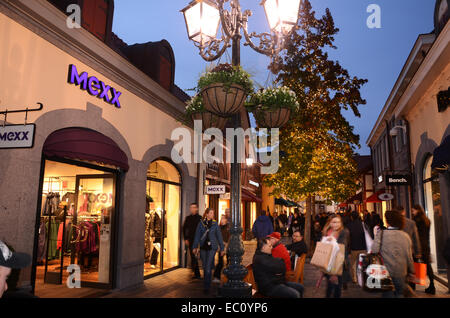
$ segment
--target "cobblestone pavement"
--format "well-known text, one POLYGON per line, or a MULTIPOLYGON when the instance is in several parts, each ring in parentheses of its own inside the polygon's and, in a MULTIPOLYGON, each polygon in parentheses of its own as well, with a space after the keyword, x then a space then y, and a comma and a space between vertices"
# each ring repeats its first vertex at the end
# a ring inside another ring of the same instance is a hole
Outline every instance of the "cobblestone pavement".
MULTIPOLYGON (((202 281, 192 279, 192 273, 189 269, 181 268, 150 279, 145 281, 143 286, 136 289, 113 292, 104 297, 145 298, 173 297, 177 298, 212 298, 217 297, 218 288, 219 284, 213 284, 211 295, 204 295, 202 281)), ((315 287, 320 274, 318 270, 313 266, 309 264, 309 258, 305 265, 304 279, 305 291, 304 298, 324 298, 326 289, 326 282, 324 279, 319 289, 315 287)), ((370 293, 363 291, 357 284, 349 283, 347 289, 342 291, 342 298, 378 298, 382 296, 377 293, 370 293)), ((435 296, 429 295, 424 293, 425 286, 418 286, 416 292, 416 296, 422 298, 427 298, 440 297, 450 298, 450 294, 447 294, 447 288, 436 281, 436 289, 437 291, 435 296)), ((243 265, 251 264, 253 255, 256 248, 256 241, 244 242, 245 253, 243 257, 243 265)), ((285 244, 287 238, 283 238, 285 244)))

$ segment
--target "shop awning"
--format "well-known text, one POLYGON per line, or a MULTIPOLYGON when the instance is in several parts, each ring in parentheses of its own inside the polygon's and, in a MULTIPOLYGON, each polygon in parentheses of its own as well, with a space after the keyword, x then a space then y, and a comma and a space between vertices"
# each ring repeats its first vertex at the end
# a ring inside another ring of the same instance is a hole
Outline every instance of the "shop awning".
POLYGON ((383 190, 380 190, 374 193, 365 200, 366 203, 380 203, 383 201, 378 198, 378 195, 384 192, 385 192, 384 188, 383 190))
POLYGON ((101 164, 106 164, 115 166, 127 171, 129 168, 127 156, 112 139, 98 132, 83 128, 67 128, 56 131, 49 135, 44 144, 43 149, 43 153, 48 157, 58 157, 79 160, 84 160, 97 162, 101 164))
MULTIPOLYGON (((262 202, 262 199, 253 194, 252 192, 245 189, 241 188, 241 201, 256 202, 262 202)), ((226 185, 226 191, 230 193, 231 193, 231 189, 230 185, 226 185)))
POLYGON ((432 169, 434 169, 446 171, 450 169, 450 135, 444 139, 440 146, 435 149, 433 154, 432 169))
POLYGON ((356 204, 353 202, 357 201, 362 202, 362 192, 359 193, 353 196, 347 200, 346 199, 345 203, 350 204, 356 204))
MULTIPOLYGON (((253 193, 252 192, 245 189, 242 189, 242 198, 245 195, 249 197, 250 199, 246 201, 257 202, 262 202, 262 199, 258 197, 253 193)), ((242 200, 244 200, 243 198, 242 200)))
POLYGON ((289 202, 283 198, 279 197, 281 198, 275 198, 275 204, 278 205, 282 205, 288 207, 292 205, 289 202))
POLYGON ((290 205, 292 207, 300 207, 300 205, 295 202, 291 200, 286 200, 290 205))

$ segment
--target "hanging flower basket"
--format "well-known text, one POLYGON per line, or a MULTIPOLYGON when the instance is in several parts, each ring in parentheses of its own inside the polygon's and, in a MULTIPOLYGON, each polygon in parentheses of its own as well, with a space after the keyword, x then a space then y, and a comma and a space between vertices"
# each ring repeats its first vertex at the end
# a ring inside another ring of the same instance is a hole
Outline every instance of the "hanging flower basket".
POLYGON ((257 123, 259 128, 279 128, 284 126, 289 120, 291 112, 291 109, 286 107, 281 107, 277 109, 273 110, 263 110, 259 107, 256 107, 253 112, 257 123))
POLYGON ((205 109, 201 95, 196 95, 190 100, 186 107, 186 113, 187 117, 193 120, 202 120, 202 130, 206 130, 206 129, 214 127, 222 130, 225 126, 226 122, 226 118, 221 117, 207 111, 205 109))
POLYGON ((241 110, 248 95, 253 92, 253 84, 250 79, 250 75, 240 67, 234 67, 228 64, 220 64, 209 72, 204 73, 199 79, 197 87, 199 93, 202 97, 205 110, 220 116, 225 117, 233 115, 241 110))
POLYGON ((258 126, 262 128, 279 128, 285 125, 289 120, 291 113, 297 110, 299 106, 296 95, 293 91, 286 87, 270 87, 253 94, 250 100, 248 108, 254 115, 258 126))
POLYGON ((230 116, 240 111, 242 108, 247 97, 242 87, 234 84, 229 87, 225 87, 221 82, 216 84, 212 84, 206 87, 201 91, 201 95, 205 106, 205 110, 209 111, 221 116, 230 116))
POLYGON ((204 131, 209 128, 217 128, 221 130, 223 130, 225 127, 227 120, 226 118, 218 116, 212 113, 204 111, 204 112, 193 113, 192 116, 192 120, 202 120, 202 127, 203 131, 204 131))

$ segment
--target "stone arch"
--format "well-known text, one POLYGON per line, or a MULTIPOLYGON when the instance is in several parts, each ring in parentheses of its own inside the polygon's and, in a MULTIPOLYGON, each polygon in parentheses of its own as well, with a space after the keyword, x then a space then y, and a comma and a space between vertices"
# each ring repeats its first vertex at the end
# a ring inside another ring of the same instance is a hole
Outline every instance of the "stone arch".
POLYGON ((426 161, 433 153, 438 146, 435 141, 429 138, 427 132, 426 132, 421 135, 421 143, 416 155, 415 166, 415 171, 416 183, 415 192, 416 202, 419 202, 423 207, 424 202, 422 186, 423 176, 423 168, 426 161))

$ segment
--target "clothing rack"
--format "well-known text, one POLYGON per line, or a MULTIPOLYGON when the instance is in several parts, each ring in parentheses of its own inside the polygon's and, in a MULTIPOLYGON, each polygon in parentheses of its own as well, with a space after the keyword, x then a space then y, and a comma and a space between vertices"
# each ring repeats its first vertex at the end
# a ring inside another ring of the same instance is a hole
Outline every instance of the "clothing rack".
MULTIPOLYGON (((60 272, 56 281, 53 275, 51 275, 52 277, 48 277, 48 257, 50 246, 50 239, 52 231, 51 220, 48 225, 47 236, 47 240, 46 259, 45 263, 44 280, 45 283, 61 284, 62 282, 62 272, 64 257, 64 248, 62 245, 61 249, 61 253, 60 260, 61 258, 60 272)), ((66 226, 67 206, 64 206, 63 211, 63 239, 65 236, 66 226)), ((41 216, 45 219, 47 217, 51 219, 54 218, 56 219, 56 216, 50 215, 52 216, 41 216)))

